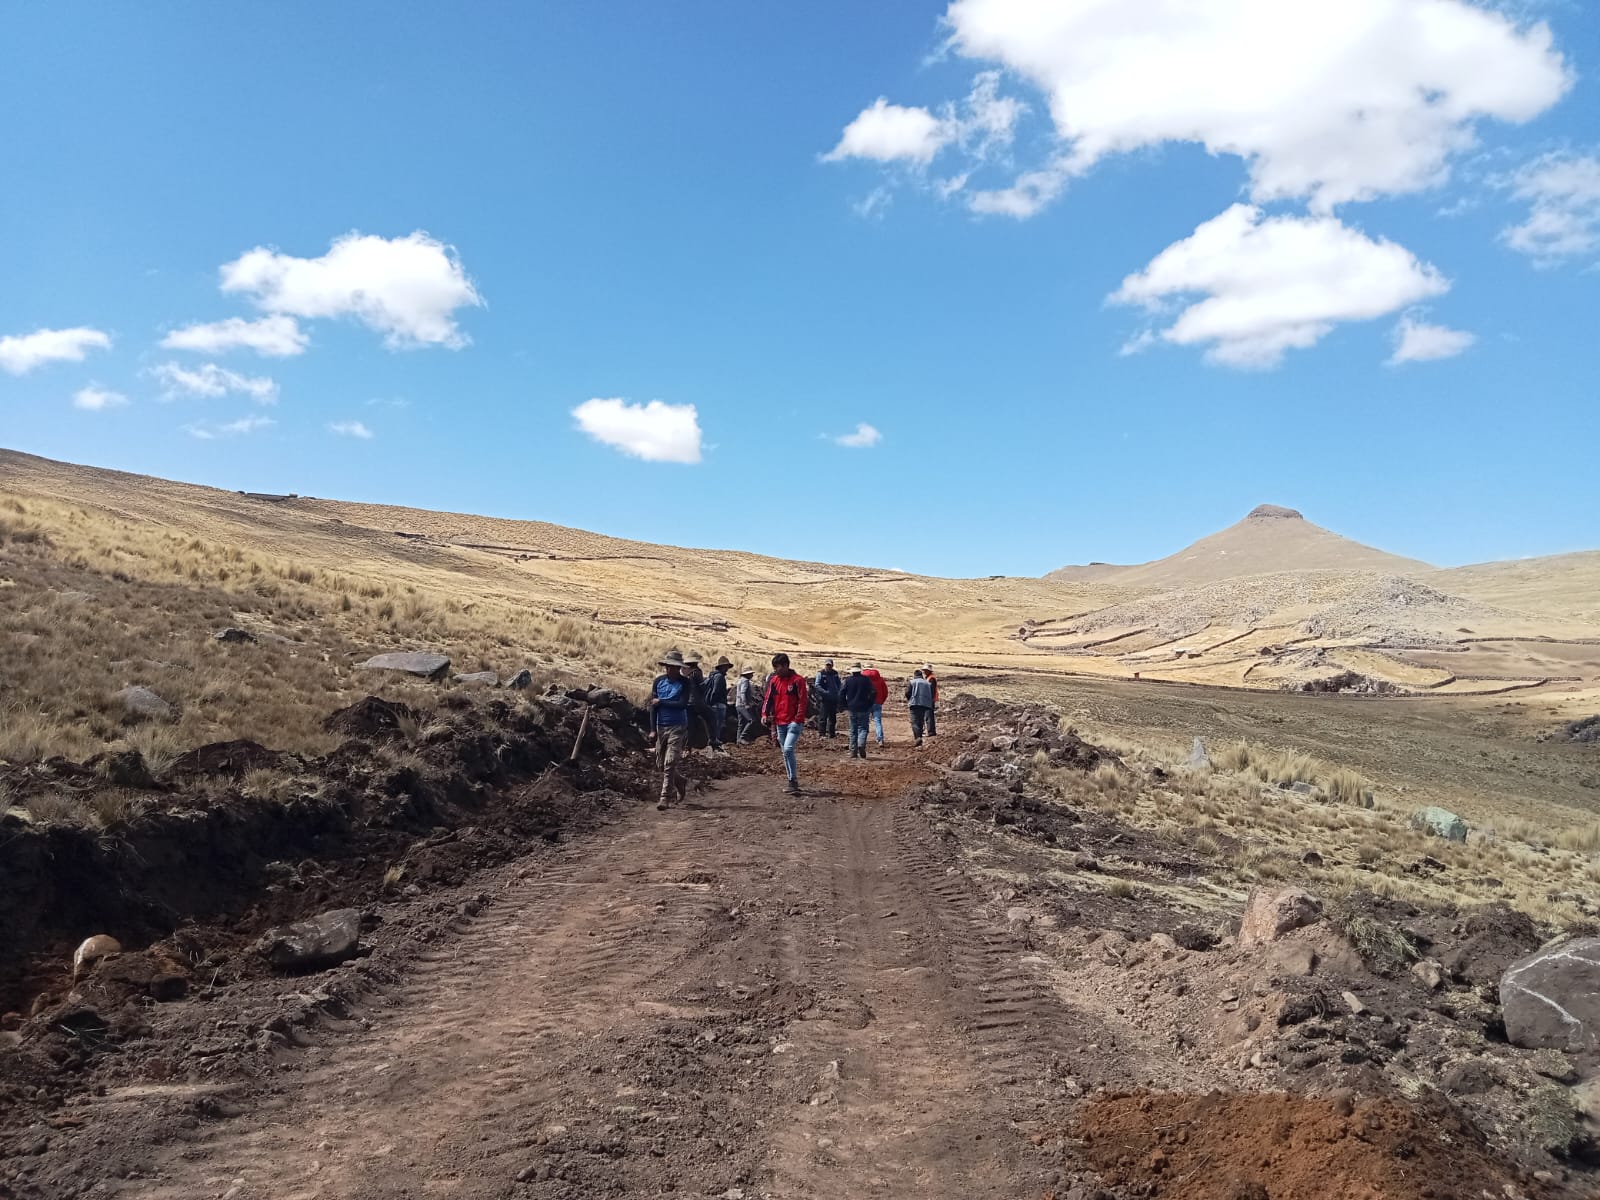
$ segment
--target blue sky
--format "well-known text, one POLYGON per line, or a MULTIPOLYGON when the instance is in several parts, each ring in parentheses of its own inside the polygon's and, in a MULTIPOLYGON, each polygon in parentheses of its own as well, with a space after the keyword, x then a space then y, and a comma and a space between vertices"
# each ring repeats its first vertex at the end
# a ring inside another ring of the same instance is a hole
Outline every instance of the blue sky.
POLYGON ((949 574, 1038 573, 1068 562, 1156 558, 1270 500, 1359 540, 1445 565, 1600 546, 1595 317, 1600 270, 1600 38, 1577 0, 1476 6, 1464 0, 1216 0, 1199 20, 1174 20, 1176 0, 959 0, 888 5, 31 5, 0 13, 0 97, 10 118, 0 201, 0 445, 52 457, 216 485, 542 519, 629 537, 949 574))

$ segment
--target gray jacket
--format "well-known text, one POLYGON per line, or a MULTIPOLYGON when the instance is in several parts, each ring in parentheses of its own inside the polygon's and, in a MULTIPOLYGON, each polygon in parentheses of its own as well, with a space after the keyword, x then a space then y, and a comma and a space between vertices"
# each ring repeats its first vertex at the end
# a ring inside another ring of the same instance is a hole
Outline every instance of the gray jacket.
POLYGON ((761 705, 761 692, 751 678, 741 677, 737 685, 735 702, 737 709, 753 714, 758 711, 761 705))
POLYGON ((931 708, 935 705, 933 685, 924 678, 913 677, 906 685, 905 694, 909 706, 931 708))

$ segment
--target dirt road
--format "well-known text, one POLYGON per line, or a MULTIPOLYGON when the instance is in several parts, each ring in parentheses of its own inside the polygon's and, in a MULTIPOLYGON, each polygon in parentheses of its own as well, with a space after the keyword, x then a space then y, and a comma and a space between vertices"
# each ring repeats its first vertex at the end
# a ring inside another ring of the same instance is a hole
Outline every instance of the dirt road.
POLYGON ((583 1197, 606 1196, 1037 1197, 1059 1181, 1050 1138, 1037 1147, 1028 1134, 1059 1128, 1072 1040, 1095 1041, 1092 1022, 1062 1008, 1025 944, 983 914, 936 832, 902 800, 852 798, 823 790, 789 800, 771 776, 746 776, 714 785, 666 815, 639 806, 604 838, 502 870, 488 882, 489 903, 420 962, 407 984, 366 1011, 372 1026, 293 1051, 260 1094, 242 1097, 239 1112, 153 1150, 147 1171, 113 1186, 119 1196, 150 1198, 583 1197))

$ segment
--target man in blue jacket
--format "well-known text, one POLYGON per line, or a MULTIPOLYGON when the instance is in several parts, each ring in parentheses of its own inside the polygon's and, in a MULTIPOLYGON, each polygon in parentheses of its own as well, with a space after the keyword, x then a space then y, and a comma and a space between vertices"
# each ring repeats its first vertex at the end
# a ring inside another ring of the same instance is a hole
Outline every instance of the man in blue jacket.
POLYGON ((719 657, 712 672, 703 685, 703 698, 708 710, 710 747, 712 752, 718 754, 725 753, 722 741, 722 736, 728 712, 728 693, 727 672, 734 664, 724 655, 719 657))
POLYGON ((842 697, 843 680, 834 666, 834 662, 830 657, 819 672, 813 685, 813 693, 816 703, 818 732, 821 737, 832 738, 837 736, 837 715, 842 697))
POLYGON ((862 664, 858 662, 852 665, 851 673, 844 681, 842 687, 842 701, 848 715, 851 758, 865 759, 867 741, 872 715, 877 703, 877 690, 873 681, 862 673, 862 664))
POLYGON ((665 812, 675 793, 680 804, 686 797, 687 783, 681 773, 681 764, 688 740, 689 724, 692 710, 700 701, 691 682, 684 673, 684 658, 678 650, 669 650, 659 661, 664 673, 654 680, 649 702, 655 739, 657 764, 663 774, 657 809, 665 812))

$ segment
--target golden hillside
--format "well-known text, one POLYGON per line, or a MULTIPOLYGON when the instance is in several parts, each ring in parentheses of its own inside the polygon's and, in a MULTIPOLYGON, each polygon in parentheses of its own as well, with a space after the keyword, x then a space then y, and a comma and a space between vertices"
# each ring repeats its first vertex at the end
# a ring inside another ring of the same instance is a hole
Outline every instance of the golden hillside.
POLYGON ((83 560, 107 565, 139 557, 144 577, 249 590, 210 559, 263 554, 277 562, 275 587, 312 589, 303 604, 320 615, 297 628, 340 632, 346 657, 398 644, 438 650, 506 672, 530 657, 553 669, 637 679, 660 647, 673 643, 755 661, 775 649, 877 659, 897 669, 927 659, 970 680, 996 683, 1081 675, 1270 689, 1380 691, 1444 696, 1528 689, 1562 692, 1600 682, 1600 621, 1592 603, 1600 553, 1442 571, 1349 541, 1284 510, 1264 506, 1234 526, 1154 564, 1029 578, 938 579, 867 567, 786 561, 745 552, 655 546, 548 524, 293 496, 250 495, 67 464, 0 450, 0 495, 57 506, 31 518, 78 531, 83 560), (148 548, 162 541, 195 548, 163 557, 148 548))

